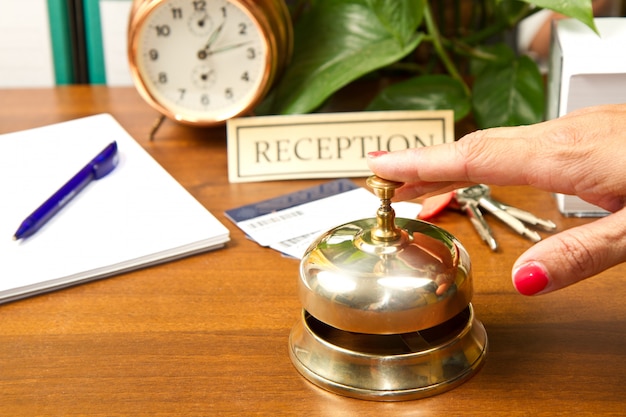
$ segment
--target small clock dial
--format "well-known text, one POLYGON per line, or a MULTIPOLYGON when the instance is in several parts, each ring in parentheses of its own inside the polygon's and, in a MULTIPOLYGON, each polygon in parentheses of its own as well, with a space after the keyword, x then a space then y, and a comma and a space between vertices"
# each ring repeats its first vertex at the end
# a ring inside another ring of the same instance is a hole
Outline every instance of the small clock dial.
POLYGON ((167 109, 175 119, 200 120, 223 120, 238 114, 247 103, 251 102, 260 91, 263 83, 267 82, 268 46, 259 24, 247 9, 242 8, 238 3, 228 1, 170 0, 159 3, 148 15, 137 35, 137 70, 149 95, 167 109))
POLYGON ((214 26, 211 18, 206 10, 199 9, 194 12, 189 19, 188 23, 189 29, 191 32, 199 36, 206 36, 212 32, 214 26))

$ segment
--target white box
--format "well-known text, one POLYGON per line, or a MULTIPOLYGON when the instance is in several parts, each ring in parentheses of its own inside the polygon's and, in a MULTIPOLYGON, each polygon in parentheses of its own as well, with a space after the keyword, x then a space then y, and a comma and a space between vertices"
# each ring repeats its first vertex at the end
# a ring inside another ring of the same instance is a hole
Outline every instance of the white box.
MULTIPOLYGON (((555 20, 553 24, 551 51, 548 76, 548 95, 547 118, 551 119, 559 117, 580 108, 603 104, 626 103, 626 55, 624 51, 626 43, 626 17, 596 18, 595 22, 600 36, 576 19, 555 20)), ((559 209, 565 216, 596 217, 608 214, 608 212, 575 196, 558 194, 556 196, 559 209)))

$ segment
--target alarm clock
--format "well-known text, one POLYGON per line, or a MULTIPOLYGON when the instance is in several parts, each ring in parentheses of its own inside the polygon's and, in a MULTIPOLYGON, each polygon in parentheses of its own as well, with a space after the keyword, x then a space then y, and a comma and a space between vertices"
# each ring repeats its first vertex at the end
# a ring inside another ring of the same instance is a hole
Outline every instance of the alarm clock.
POLYGON ((263 99, 286 65, 292 53, 293 32, 289 12, 284 0, 134 0, 131 8, 128 31, 128 56, 131 75, 135 86, 144 100, 162 115, 179 122, 192 125, 207 126, 221 124, 231 118, 248 113, 263 99))

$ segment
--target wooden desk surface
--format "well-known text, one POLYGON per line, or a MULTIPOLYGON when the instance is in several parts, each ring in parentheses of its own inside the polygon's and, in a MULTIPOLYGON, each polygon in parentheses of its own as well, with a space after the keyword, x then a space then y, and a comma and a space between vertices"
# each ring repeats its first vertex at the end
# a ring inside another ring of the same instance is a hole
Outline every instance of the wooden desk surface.
MULTIPOLYGON (((316 388, 297 374, 288 357, 288 334, 299 316, 300 307, 296 292, 298 262, 251 242, 222 213, 227 209, 300 189, 323 181, 291 181, 239 184, 228 184, 224 128, 197 129, 166 122, 152 143, 146 139, 156 115, 132 89, 78 86, 44 90, 0 90, 0 134, 104 112, 110 112, 163 166, 230 229, 232 241, 225 249, 0 306, 0 416, 80 415, 103 416, 178 415, 182 416, 243 415, 402 416, 407 415, 624 415, 626 408, 626 295, 624 264, 591 279, 553 294, 531 298, 516 295, 509 278, 514 259, 531 244, 492 219, 490 223, 501 245, 501 253, 491 253, 460 213, 445 213, 436 222, 462 240, 473 259, 476 315, 487 328, 490 348, 486 363, 477 375, 453 391, 422 400, 394 403, 378 403, 341 397, 316 388)), ((493 189, 496 197, 554 220, 561 229, 587 221, 560 217, 550 194, 518 187, 493 189)))

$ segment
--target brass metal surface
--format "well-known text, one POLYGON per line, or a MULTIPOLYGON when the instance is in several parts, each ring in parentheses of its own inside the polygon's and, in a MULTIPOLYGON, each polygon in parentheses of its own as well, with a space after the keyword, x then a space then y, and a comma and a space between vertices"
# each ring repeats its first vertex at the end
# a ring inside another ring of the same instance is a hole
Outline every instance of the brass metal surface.
POLYGON ((383 401, 393 401, 420 398, 443 392, 455 387, 475 373, 482 363, 487 352, 487 335, 481 323, 475 319, 470 302, 472 297, 471 263, 467 252, 456 238, 441 228, 419 220, 396 218, 391 202, 395 189, 403 184, 372 176, 366 181, 382 202, 375 218, 358 220, 337 227, 321 235, 307 250, 300 265, 299 296, 304 308, 302 318, 293 328, 289 339, 290 357, 297 370, 309 381, 332 392, 355 398, 383 401))
POLYGON ((304 311, 301 319, 293 328, 290 337, 290 356, 297 370, 309 381, 334 393, 361 399, 381 401, 393 401, 417 399, 445 392, 459 385, 475 374, 483 364, 487 351, 487 336, 483 325, 475 318, 470 304, 466 309, 448 321, 425 331, 393 335, 382 335, 360 334, 341 331, 326 325, 304 311))
POLYGON ((471 268, 469 256, 460 243, 454 237, 437 226, 417 220, 398 218, 395 223, 401 229, 400 238, 394 242, 382 244, 372 238, 372 230, 376 225, 376 219, 363 219, 342 225, 324 234, 314 243, 301 262, 299 282, 299 296, 304 309, 323 322, 339 329, 355 332, 377 334, 391 334, 422 330, 440 324, 462 311, 471 302, 472 294, 471 268))
POLYGON ((451 318, 466 308, 472 298, 471 264, 467 252, 455 237, 435 225, 414 219, 396 219, 390 203, 394 190, 402 184, 375 177, 370 177, 367 183, 382 201, 376 218, 357 220, 337 227, 321 235, 310 247, 303 257, 300 269, 299 296, 305 310, 324 323, 346 331, 376 334, 392 334, 416 331, 435 326, 451 318))

